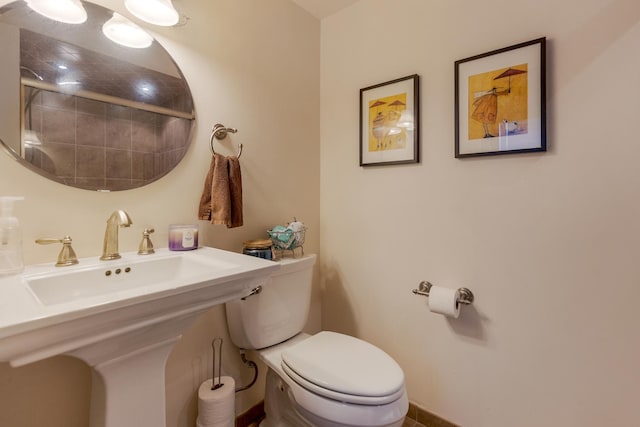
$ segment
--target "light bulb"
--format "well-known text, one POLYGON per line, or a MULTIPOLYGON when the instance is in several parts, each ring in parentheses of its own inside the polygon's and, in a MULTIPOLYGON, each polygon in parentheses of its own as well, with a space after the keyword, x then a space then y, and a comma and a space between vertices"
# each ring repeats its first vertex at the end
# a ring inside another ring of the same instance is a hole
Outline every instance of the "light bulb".
POLYGON ((87 19, 87 13, 79 0, 26 0, 27 5, 33 10, 42 15, 48 18, 59 22, 71 24, 83 24, 87 19))
POLYGON ((153 43, 153 37, 140 27, 119 14, 114 12, 113 17, 103 25, 102 30, 106 37, 114 42, 126 47, 135 48, 147 48, 153 43))
POLYGON ((128 11, 138 18, 144 21, 155 25, 164 26, 172 26, 178 23, 179 19, 179 14, 173 6, 170 0, 125 0, 125 5, 128 11))

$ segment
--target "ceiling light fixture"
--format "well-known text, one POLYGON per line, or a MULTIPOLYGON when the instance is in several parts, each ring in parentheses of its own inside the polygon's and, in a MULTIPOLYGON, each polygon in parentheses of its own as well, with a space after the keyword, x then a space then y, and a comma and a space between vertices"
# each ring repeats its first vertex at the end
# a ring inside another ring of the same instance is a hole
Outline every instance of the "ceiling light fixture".
POLYGON ((134 48, 147 48, 153 43, 153 37, 140 27, 121 15, 114 12, 113 17, 103 24, 102 30, 105 36, 114 42, 127 47, 134 48))
POLYGON ((73 24, 83 24, 87 19, 87 13, 79 0, 26 0, 27 5, 33 10, 42 15, 50 19, 64 23, 73 24))
POLYGON ((173 6, 171 0, 125 0, 125 5, 128 11, 138 18, 149 23, 161 26, 173 26, 179 22, 179 14, 173 6))

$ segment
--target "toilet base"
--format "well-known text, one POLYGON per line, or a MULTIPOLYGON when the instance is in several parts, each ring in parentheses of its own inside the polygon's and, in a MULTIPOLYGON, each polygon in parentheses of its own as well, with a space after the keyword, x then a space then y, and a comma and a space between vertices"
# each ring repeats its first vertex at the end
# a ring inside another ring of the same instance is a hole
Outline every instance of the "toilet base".
MULTIPOLYGON (((337 423, 321 418, 314 414, 310 413, 296 403, 288 384, 280 378, 278 374, 269 368, 266 378, 265 397, 265 407, 266 419, 261 422, 259 427, 358 427, 358 425, 337 423)), ((377 426, 380 427, 401 427, 403 423, 404 419, 394 423, 377 426)))
POLYGON ((295 409, 289 386, 271 369, 269 369, 266 376, 265 397, 265 409, 266 419, 260 423, 260 427, 311 427, 315 426, 302 417, 295 409))

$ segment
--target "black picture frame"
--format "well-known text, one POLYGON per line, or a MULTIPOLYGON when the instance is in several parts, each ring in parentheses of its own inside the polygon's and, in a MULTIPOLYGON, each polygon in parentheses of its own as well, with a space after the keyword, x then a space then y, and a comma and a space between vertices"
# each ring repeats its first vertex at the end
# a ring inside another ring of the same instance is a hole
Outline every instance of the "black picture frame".
POLYGON ((546 38, 543 37, 456 61, 455 62, 455 157, 457 158, 546 151, 546 38))
POLYGON ((419 163, 419 137, 420 133, 419 90, 419 76, 415 74, 367 87, 360 90, 360 166, 374 166, 419 163))

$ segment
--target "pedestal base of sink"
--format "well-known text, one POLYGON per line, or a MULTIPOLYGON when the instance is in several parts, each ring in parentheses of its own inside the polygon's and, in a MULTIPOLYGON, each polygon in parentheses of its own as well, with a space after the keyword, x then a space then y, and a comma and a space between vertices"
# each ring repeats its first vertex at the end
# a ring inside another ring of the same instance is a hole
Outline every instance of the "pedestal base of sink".
POLYGON ((100 427, 151 426, 164 427, 166 422, 165 399, 165 368, 167 359, 173 346, 181 337, 176 337, 166 341, 94 367, 93 374, 90 427, 100 427))
POLYGON ((68 354, 85 361, 93 368, 93 375, 90 420, 90 427, 166 427, 165 394, 165 370, 168 357, 174 345, 181 337, 180 331, 187 329, 203 311, 192 312, 162 324, 154 324, 141 328, 84 347, 68 354))

